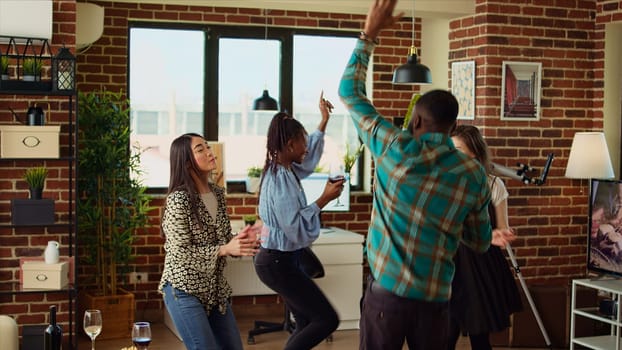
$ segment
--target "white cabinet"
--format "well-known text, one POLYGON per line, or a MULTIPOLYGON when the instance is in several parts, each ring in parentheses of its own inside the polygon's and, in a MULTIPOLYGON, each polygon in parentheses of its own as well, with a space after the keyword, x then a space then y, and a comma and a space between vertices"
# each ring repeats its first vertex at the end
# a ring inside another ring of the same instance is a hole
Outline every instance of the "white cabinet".
POLYGON ((613 350, 618 350, 622 349, 620 341, 620 333, 622 325, 621 319, 620 298, 622 294, 622 280, 612 279, 575 279, 572 284, 571 318, 570 341, 570 349, 573 350, 577 344, 591 349, 613 350), (599 312, 598 304, 592 307, 576 308, 576 298, 578 290, 584 288, 588 288, 610 293, 613 300, 617 302, 617 311, 615 317, 608 317, 599 312), (610 334, 606 335, 583 337, 575 337, 575 326, 577 317, 583 317, 595 320, 610 325, 610 334))
POLYGON ((363 289, 363 236, 359 234, 332 227, 329 231, 324 231, 311 247, 324 266, 325 277, 314 280, 324 293, 339 315, 340 323, 337 330, 348 329, 358 329, 360 316, 360 301, 363 289))

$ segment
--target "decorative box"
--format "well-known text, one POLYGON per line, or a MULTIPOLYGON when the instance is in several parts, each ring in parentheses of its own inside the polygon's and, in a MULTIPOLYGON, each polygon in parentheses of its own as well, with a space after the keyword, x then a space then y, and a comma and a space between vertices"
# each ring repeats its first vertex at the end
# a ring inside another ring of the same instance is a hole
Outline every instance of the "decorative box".
POLYGON ((60 125, 44 126, 3 125, 0 125, 0 158, 59 158, 59 141, 60 125))
POLYGON ((66 260, 55 264, 46 264, 45 262, 37 261, 24 261, 21 266, 23 289, 61 289, 68 285, 69 277, 69 264, 66 260))
POLYGON ((11 199, 11 221, 13 225, 47 225, 54 224, 55 220, 54 213, 54 199, 25 199, 11 199))

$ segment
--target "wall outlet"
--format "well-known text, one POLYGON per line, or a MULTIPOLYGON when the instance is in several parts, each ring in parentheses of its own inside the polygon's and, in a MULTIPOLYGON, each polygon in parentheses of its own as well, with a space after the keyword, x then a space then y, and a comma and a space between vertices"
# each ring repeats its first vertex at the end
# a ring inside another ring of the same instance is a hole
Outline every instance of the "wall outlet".
POLYGON ((130 272, 129 275, 129 283, 133 284, 140 283, 144 283, 148 282, 148 274, 145 272, 130 272))

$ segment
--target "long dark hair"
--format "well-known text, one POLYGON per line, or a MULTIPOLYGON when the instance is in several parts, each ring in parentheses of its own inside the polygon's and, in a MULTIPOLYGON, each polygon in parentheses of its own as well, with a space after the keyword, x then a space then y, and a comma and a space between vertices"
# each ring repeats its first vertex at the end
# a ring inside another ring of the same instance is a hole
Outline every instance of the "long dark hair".
POLYGON ((198 190, 190 172, 200 173, 199 169, 194 157, 191 146, 193 137, 198 137, 203 138, 202 135, 194 133, 186 133, 173 140, 170 147, 170 172, 169 185, 167 195, 178 190, 187 192, 190 197, 190 206, 191 216, 200 224, 197 202, 193 199, 198 195, 198 190))
POLYGON ((280 154, 287 148, 287 141, 308 135, 303 125, 297 120, 285 112, 278 112, 273 118, 268 129, 267 138, 267 146, 266 159, 262 174, 265 174, 269 169, 276 173, 277 165, 277 161, 280 154))
POLYGON ((471 125, 459 125, 451 132, 451 136, 460 138, 463 142, 475 156, 475 157, 490 175, 492 168, 490 153, 486 143, 478 128, 471 125))

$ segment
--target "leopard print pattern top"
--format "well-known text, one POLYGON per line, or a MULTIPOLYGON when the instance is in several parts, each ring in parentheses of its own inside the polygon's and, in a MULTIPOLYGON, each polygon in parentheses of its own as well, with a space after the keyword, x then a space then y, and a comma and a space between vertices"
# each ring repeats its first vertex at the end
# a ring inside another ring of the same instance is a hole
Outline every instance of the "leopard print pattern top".
POLYGON ((228 243, 232 238, 231 226, 227 212, 223 187, 211 185, 218 203, 218 210, 214 220, 210 215, 199 194, 191 194, 185 191, 174 191, 167 196, 162 222, 162 229, 166 238, 164 246, 165 254, 164 268, 159 288, 161 294, 165 284, 169 283, 175 288, 197 297, 208 312, 216 307, 224 314, 232 291, 224 276, 223 271, 226 264, 226 258, 218 255, 219 247, 228 243), (191 202, 198 207, 199 219, 200 223, 191 215, 191 202))

